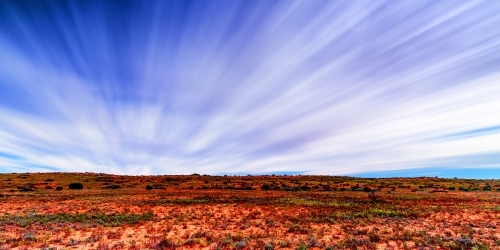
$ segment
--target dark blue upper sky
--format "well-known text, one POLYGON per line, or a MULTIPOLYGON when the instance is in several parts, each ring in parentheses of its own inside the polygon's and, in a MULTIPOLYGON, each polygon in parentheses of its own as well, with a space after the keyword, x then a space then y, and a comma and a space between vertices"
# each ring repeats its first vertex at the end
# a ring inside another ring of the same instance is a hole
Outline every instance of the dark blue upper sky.
POLYGON ((292 173, 346 175, 370 175, 393 173, 416 175, 439 171, 443 176, 456 174, 465 178, 476 168, 475 178, 500 178, 500 82, 500 1, 402 1, 398 0, 294 1, 210 1, 34 1, 0 0, 0 172, 49 171, 84 171, 133 174, 192 173, 223 174, 240 173, 292 173))

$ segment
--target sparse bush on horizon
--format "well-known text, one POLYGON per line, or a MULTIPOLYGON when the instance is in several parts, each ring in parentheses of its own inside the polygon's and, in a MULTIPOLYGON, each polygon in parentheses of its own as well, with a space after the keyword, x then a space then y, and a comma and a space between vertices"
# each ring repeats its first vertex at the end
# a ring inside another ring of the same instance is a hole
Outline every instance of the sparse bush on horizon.
POLYGON ((104 188, 113 189, 117 189, 121 188, 121 186, 117 184, 111 184, 113 185, 108 185, 104 188))
POLYGON ((74 183, 70 183, 68 187, 70 189, 75 190, 79 190, 83 189, 83 184, 79 182, 72 182, 74 183))

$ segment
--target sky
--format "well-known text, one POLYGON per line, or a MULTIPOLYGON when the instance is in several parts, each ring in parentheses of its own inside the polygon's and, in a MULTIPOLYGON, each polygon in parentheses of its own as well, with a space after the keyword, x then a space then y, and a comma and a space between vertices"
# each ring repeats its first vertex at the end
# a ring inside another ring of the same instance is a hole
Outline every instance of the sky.
POLYGON ((324 0, 306 1, 282 0, 78 1, 4 0, 0 3, 0 172, 90 172, 137 175, 150 174, 288 174, 347 175, 368 177, 389 176, 439 176, 469 178, 500 178, 500 1, 430 0, 324 0))

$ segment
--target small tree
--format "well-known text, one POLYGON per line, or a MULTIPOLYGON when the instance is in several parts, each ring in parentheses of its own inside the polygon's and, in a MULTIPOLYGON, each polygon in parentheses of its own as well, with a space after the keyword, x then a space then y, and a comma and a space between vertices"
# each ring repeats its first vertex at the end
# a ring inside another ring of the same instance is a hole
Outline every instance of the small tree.
POLYGON ((152 190, 155 188, 151 185, 147 185, 146 188, 146 190, 152 190))
POLYGON ((79 182, 74 182, 70 184, 69 185, 69 189, 78 190, 83 189, 83 184, 79 182))
POLYGON ((267 184, 265 184, 261 186, 262 191, 263 190, 267 190, 266 191, 271 189, 271 187, 267 184))

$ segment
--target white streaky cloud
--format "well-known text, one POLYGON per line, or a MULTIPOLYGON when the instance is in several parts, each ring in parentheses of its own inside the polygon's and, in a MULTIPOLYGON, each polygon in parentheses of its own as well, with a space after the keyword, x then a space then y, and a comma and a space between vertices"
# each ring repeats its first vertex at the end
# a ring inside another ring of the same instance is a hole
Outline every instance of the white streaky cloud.
POLYGON ((91 1, 88 8, 74 1, 67 10, 56 4, 48 7, 54 15, 28 8, 22 11, 16 2, 0 4, 0 15, 10 22, 0 28, 0 131, 0 172, 46 171, 99 172, 123 174, 229 174, 290 173, 346 175, 369 172, 415 169, 432 167, 485 168, 500 167, 489 158, 500 153, 500 33, 498 29, 500 1, 480 1, 457 3, 426 1, 408 2, 380 1, 288 1, 271 4, 264 1, 248 3, 207 1, 203 7, 195 3, 185 11, 164 1, 136 2, 131 5, 141 13, 122 8, 112 15, 100 15, 103 6, 91 1), (40 31, 55 30, 43 36, 40 31))

